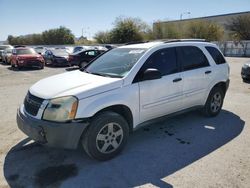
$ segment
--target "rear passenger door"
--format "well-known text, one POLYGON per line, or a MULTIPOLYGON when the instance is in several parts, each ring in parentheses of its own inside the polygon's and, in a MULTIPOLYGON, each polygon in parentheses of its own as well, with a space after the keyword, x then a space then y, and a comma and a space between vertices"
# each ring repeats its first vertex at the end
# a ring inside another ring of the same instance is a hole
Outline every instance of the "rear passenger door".
POLYGON ((183 79, 183 107, 186 108, 204 104, 204 98, 211 79, 212 72, 212 68, 211 68, 207 59, 201 49, 195 46, 184 46, 180 47, 177 47, 178 61, 180 62, 183 79))
POLYGON ((179 72, 179 67, 177 63, 176 52, 176 48, 166 48, 158 51, 152 54, 143 65, 135 79, 138 80, 139 84, 140 111, 140 120, 143 122, 153 118, 155 118, 171 113, 178 111, 181 107, 182 103, 182 85, 181 76, 179 72), (156 69, 160 71, 162 76, 160 79, 150 80, 141 80, 141 76, 148 68, 152 69, 156 69))

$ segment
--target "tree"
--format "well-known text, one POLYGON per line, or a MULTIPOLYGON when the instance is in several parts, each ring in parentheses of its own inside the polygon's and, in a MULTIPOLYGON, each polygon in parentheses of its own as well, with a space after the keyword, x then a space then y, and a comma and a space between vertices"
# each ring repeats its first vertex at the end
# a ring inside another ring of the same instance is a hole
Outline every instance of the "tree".
POLYGON ((105 44, 111 43, 111 39, 110 32, 106 31, 107 32, 103 31, 99 31, 101 32, 96 33, 94 37, 94 39, 98 42, 96 43, 105 44))
POLYGON ((243 40, 250 40, 250 16, 248 15, 244 16, 239 16, 235 18, 232 18, 231 22, 227 25, 227 28, 232 32, 236 39, 243 40))
POLYGON ((135 42, 139 42, 145 40, 150 40, 154 38, 152 28, 151 28, 144 22, 141 19, 128 17, 127 18, 121 17, 117 17, 114 23, 114 27, 112 30, 108 31, 101 31, 95 34, 95 38, 98 43, 122 43, 135 42))
POLYGON ((74 44, 74 36, 68 28, 61 26, 57 29, 53 29, 47 30, 42 33, 43 40, 45 44, 59 45, 66 44, 74 44))
POLYGON ((155 32, 153 32, 155 39, 163 39, 164 37, 163 38, 163 33, 162 24, 159 22, 161 21, 154 23, 154 27, 153 31, 155 32))
POLYGON ((54 45, 63 44, 74 44, 74 36, 69 29, 66 28, 61 26, 62 27, 60 27, 56 29, 52 29, 45 31, 41 34, 29 34, 29 35, 13 37, 12 35, 9 35, 7 41, 8 39, 9 44, 16 45, 41 45, 45 44, 50 45, 50 44, 54 45))
POLYGON ((110 33, 111 37, 111 42, 114 43, 125 43, 130 42, 141 41, 143 40, 142 36, 140 32, 141 32, 143 28, 142 24, 141 26, 138 19, 130 18, 124 18, 120 17, 118 18, 117 18, 114 24, 115 25, 114 29, 112 29, 110 33))
POLYGON ((224 29, 220 26, 217 24, 213 22, 207 21, 197 20, 199 21, 194 21, 190 23, 188 23, 187 28, 187 34, 186 34, 188 38, 202 38, 206 39, 210 41, 217 41, 222 39, 224 34, 224 29))

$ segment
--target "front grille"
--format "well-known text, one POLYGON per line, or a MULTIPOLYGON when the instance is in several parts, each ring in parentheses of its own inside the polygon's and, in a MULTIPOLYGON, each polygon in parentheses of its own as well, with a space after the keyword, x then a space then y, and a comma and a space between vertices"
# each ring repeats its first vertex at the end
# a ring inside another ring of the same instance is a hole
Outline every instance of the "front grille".
POLYGON ((37 60, 28 60, 30 61, 26 61, 26 66, 41 66, 41 62, 37 60))
POLYGON ((27 112, 32 115, 35 116, 36 116, 40 107, 44 100, 44 99, 37 97, 33 95, 29 92, 28 92, 26 96, 24 101, 24 105, 26 112, 27 112))

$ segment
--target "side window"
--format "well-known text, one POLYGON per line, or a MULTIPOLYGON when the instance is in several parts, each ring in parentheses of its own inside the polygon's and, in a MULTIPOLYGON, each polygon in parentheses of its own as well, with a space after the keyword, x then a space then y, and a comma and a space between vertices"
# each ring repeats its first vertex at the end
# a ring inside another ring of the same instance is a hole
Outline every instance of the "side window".
POLYGON ((182 66, 182 70, 185 71, 199 68, 209 66, 209 63, 206 57, 203 53, 198 47, 192 46, 185 46, 181 47, 177 47, 178 60, 180 61, 182 66))
POLYGON ((206 48, 205 46, 206 49, 212 57, 216 64, 222 64, 226 63, 226 62, 223 56, 219 50, 214 47, 207 46, 206 48))
POLYGON ((152 55, 150 56, 141 69, 140 72, 144 72, 146 69, 151 68, 157 69, 161 72, 162 76, 172 74, 178 72, 178 68, 176 58, 176 53, 175 48, 165 48, 167 49, 163 49, 156 52, 152 55))
POLYGON ((87 54, 89 56, 95 56, 96 55, 95 51, 88 51, 87 54))

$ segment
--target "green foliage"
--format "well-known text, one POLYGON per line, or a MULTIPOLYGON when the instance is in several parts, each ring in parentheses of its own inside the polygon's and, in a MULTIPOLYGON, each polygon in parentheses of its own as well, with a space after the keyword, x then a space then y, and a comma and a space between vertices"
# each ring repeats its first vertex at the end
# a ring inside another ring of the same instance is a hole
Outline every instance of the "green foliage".
POLYGON ((101 31, 97 33, 96 33, 94 37, 94 39, 95 39, 97 43, 102 44, 107 44, 111 42, 111 39, 110 32, 106 31, 107 32, 101 31))
POLYGON ((163 38, 168 39, 177 39, 182 37, 180 37, 181 35, 181 31, 179 31, 183 28, 178 25, 180 24, 169 23, 171 24, 167 24, 164 29, 163 38))
POLYGON ((158 22, 154 23, 153 33, 154 37, 154 38, 159 39, 163 39, 164 38, 163 33, 163 28, 161 23, 159 22, 158 22))
POLYGON ((224 29, 220 26, 217 24, 213 22, 198 20, 199 21, 194 21, 189 23, 187 27, 187 38, 202 38, 206 39, 210 41, 218 41, 222 39, 224 34, 224 29))
POLYGON ((94 44, 93 41, 89 40, 85 37, 80 37, 79 39, 75 40, 75 44, 78 45, 90 45, 94 44))
POLYGON ((8 37, 7 41, 8 39, 9 44, 14 45, 44 45, 42 44, 51 45, 70 44, 74 44, 74 36, 68 28, 60 26, 62 27, 60 27, 56 29, 52 29, 45 31, 41 34, 34 34, 23 36, 19 36, 15 37, 11 35, 9 36, 8 37))
POLYGON ((115 23, 115 27, 111 32, 111 42, 114 43, 125 43, 133 41, 141 41, 143 40, 141 35, 140 35, 138 26, 136 24, 132 19, 128 18, 124 19, 117 19, 115 23))
POLYGON ((65 28, 67 27, 61 27, 57 29, 51 29, 43 32, 42 35, 42 39, 43 37, 44 44, 50 45, 58 45, 69 44, 73 44, 74 42, 74 36, 69 29, 65 28))
POLYGON ((114 28, 110 31, 103 32, 103 31, 97 33, 94 38, 95 38, 98 43, 120 43, 137 42, 145 40, 149 40, 153 39, 152 29, 144 22, 140 19, 136 18, 132 18, 128 17, 129 18, 117 17, 114 23, 114 28))
POLYGON ((244 16, 239 16, 235 18, 234 17, 231 21, 227 26, 228 28, 232 33, 234 38, 240 40, 250 40, 250 16, 248 15, 244 16))

